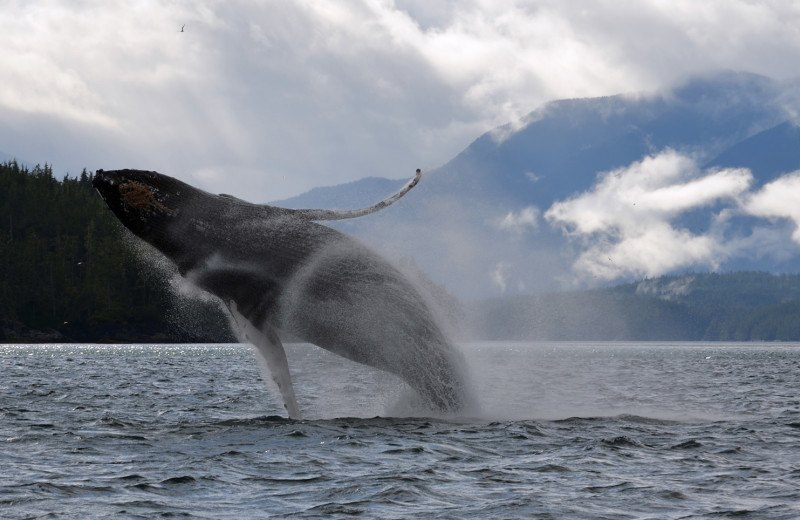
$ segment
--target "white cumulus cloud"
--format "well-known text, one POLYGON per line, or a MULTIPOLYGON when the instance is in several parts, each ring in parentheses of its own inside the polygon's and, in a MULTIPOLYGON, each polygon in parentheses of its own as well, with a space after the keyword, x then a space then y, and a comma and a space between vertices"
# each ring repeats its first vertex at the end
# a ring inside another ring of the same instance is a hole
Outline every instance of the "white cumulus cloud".
POLYGON ((792 234, 792 240, 800 245, 800 172, 793 172, 770 182, 757 192, 751 195, 744 204, 744 211, 751 215, 771 219, 787 219, 792 222, 795 228, 792 234))
POLYGON ((747 169, 700 171, 692 158, 670 149, 621 169, 603 173, 592 189, 572 199, 554 203, 544 215, 550 224, 561 227, 566 233, 582 242, 585 247, 573 266, 580 273, 602 279, 613 279, 623 276, 656 276, 682 267, 695 266, 717 266, 729 253, 720 231, 728 212, 719 210, 703 231, 692 231, 675 223, 676 219, 687 211, 710 207, 722 202, 726 208, 738 207, 750 186, 753 177, 747 169))

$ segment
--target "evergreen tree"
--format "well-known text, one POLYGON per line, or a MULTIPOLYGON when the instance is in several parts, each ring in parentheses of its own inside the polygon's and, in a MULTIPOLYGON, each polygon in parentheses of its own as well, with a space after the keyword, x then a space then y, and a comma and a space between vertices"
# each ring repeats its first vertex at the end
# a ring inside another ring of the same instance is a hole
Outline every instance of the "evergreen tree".
MULTIPOLYGON (((90 341, 108 340, 125 341, 154 336, 163 339, 201 340, 165 320, 169 313, 171 296, 164 275, 156 272, 146 277, 140 274, 146 270, 124 243, 123 230, 92 186, 90 174, 84 169, 75 179, 68 175, 60 182, 54 177, 52 165, 36 166, 30 170, 13 161, 0 165, 0 340, 25 340, 25 330, 48 330, 54 338, 90 341)), ((223 318, 211 305, 185 301, 184 305, 199 305, 201 314, 218 326, 219 332, 207 339, 225 340, 230 338, 223 318)))

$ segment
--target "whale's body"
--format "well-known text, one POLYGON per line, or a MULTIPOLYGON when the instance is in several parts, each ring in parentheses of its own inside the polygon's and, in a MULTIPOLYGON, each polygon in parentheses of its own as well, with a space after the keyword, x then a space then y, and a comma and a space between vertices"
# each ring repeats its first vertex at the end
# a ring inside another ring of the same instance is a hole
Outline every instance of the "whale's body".
POLYGON ((415 185, 419 175, 395 196, 368 209, 356 211, 296 210, 253 204, 225 195, 213 195, 160 173, 135 170, 97 171, 92 182, 116 216, 132 232, 155 247, 176 264, 181 275, 196 286, 218 297, 227 306, 240 337, 256 345, 266 360, 291 418, 299 416, 280 334, 286 333, 349 359, 399 375, 435 409, 452 412, 463 406, 464 390, 459 355, 438 326, 430 310, 416 289, 398 270, 359 241, 313 220, 357 217, 389 205, 415 185))

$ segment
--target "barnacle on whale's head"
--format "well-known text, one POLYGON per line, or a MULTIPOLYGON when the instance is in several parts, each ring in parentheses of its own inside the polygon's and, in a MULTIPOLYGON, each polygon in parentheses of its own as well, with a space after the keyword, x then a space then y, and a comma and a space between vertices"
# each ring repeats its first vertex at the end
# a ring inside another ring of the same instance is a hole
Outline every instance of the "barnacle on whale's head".
POLYGON ((136 181, 131 181, 120 185, 119 190, 123 204, 131 208, 142 211, 158 209, 168 214, 174 214, 175 211, 167 207, 157 200, 150 186, 136 181))

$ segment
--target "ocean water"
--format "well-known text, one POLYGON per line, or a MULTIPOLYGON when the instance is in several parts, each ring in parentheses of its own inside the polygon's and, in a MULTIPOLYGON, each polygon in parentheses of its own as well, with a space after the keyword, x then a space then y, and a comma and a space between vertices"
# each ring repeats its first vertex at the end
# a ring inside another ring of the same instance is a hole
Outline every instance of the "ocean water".
POLYGON ((349 362, 309 345, 287 346, 303 421, 286 420, 277 392, 261 380, 255 352, 244 345, 0 345, 0 518, 390 518, 539 518, 543 519, 800 518, 800 344, 659 344, 480 343, 463 345, 480 409, 466 417, 421 417, 403 384, 391 376, 349 362))

